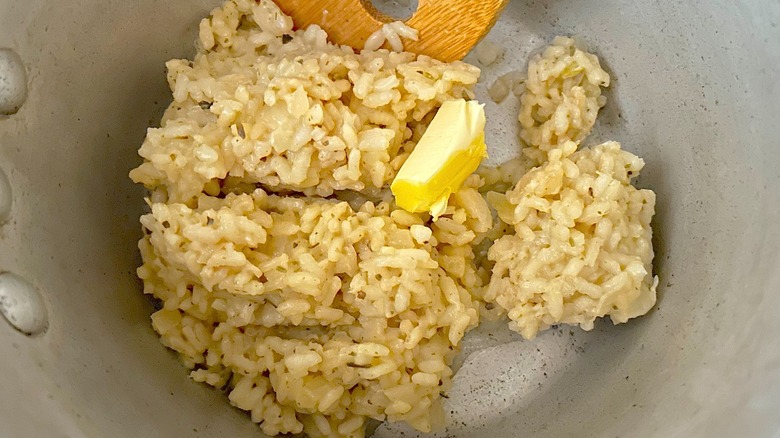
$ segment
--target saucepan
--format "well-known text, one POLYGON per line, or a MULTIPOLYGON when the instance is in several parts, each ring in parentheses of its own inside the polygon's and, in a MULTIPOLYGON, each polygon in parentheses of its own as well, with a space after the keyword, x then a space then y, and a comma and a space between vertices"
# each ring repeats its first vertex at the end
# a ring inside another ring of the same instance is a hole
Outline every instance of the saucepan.
MULTIPOLYGON (((491 81, 510 70, 524 68, 529 55, 560 34, 581 36, 596 53, 613 79, 591 143, 615 139, 647 162, 637 185, 654 189, 658 200, 653 224, 658 303, 649 316, 618 326, 601 322, 589 333, 559 328, 528 341, 507 333, 483 345, 469 345, 448 400, 450 436, 531 437, 696 437, 780 437, 780 151, 780 4, 770 0, 740 1, 512 0, 487 38, 506 51, 501 62, 484 68, 477 93, 496 123, 487 134, 492 161, 508 159, 517 135, 517 100, 494 104, 486 93, 491 81)), ((156 124, 171 99, 165 78, 165 60, 193 56, 199 21, 219 0, 0 1, 0 14, 0 120, 0 271, 5 321, 0 321, 0 403, 1 435, 11 437, 257 437, 263 435, 245 414, 229 406, 220 392, 191 382, 176 356, 158 343, 149 321, 153 303, 143 295, 136 272, 144 191, 126 176, 140 161, 136 153, 148 126, 156 124), (15 315, 9 303, 22 303, 25 311, 15 315)))

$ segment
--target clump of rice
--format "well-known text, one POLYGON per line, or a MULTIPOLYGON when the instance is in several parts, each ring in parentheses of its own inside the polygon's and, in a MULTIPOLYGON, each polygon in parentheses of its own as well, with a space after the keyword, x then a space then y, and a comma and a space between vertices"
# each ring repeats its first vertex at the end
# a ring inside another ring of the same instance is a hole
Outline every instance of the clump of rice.
POLYGON ((270 195, 260 188, 249 194, 229 194, 223 199, 201 194, 193 208, 181 203, 155 203, 141 221, 147 234, 139 244, 144 263, 139 270, 146 292, 162 300, 163 308, 151 317, 163 343, 181 354, 194 380, 229 389, 229 399, 235 406, 249 411, 267 435, 307 432, 310 436, 362 436, 366 418, 407 422, 421 431, 431 431, 431 415, 440 417, 439 394, 451 385, 451 362, 463 334, 478 323, 478 306, 468 291, 483 286, 473 264, 473 246, 492 225, 491 213, 476 187, 480 180, 473 176, 461 191, 452 196, 446 213, 436 221, 383 204, 366 203, 356 211, 343 201, 270 195))
POLYGON ((574 39, 558 36, 543 53, 532 58, 529 63, 525 89, 521 96, 521 107, 518 119, 521 125, 520 137, 524 145, 524 154, 539 164, 545 162, 550 151, 563 147, 568 141, 581 142, 590 132, 596 120, 599 109, 605 105, 606 99, 601 93, 601 87, 609 87, 610 77, 601 67, 597 57, 578 48, 574 39))
MULTIPOLYGON (((460 62, 445 64, 425 56, 381 50, 356 53, 352 48, 330 44, 324 31, 316 26, 294 31, 291 20, 270 1, 230 0, 200 23, 200 49, 194 60, 173 60, 168 62, 168 79, 174 100, 163 117, 161 127, 150 129, 139 153, 146 161, 131 173, 132 179, 159 193, 156 198, 188 203, 201 192, 218 195, 222 179, 234 177, 246 182, 327 197, 337 190, 369 191, 382 189, 392 180, 443 101, 474 96, 471 90, 479 77, 479 68, 460 62)), ((405 30, 391 23, 390 27, 403 35, 405 30)))
POLYGON ((414 41, 419 41, 419 35, 417 30, 400 21, 394 21, 396 22, 386 23, 379 29, 370 35, 364 45, 364 50, 373 51, 380 49, 386 42, 394 52, 403 52, 404 46, 401 38, 405 38, 414 41))
POLYGON ((494 264, 489 287, 484 296, 485 301, 496 304, 508 314, 511 328, 529 339, 534 338, 538 332, 556 324, 573 324, 590 331, 596 318, 607 316, 616 324, 647 313, 655 303, 656 295, 651 263, 653 258, 651 220, 654 213, 655 195, 651 190, 638 190, 630 184, 645 164, 641 159, 621 149, 619 143, 611 142, 578 152, 576 142, 567 142, 561 147, 550 152, 548 162, 524 175, 514 188, 504 195, 492 192, 488 196, 503 222, 511 226, 511 234, 499 238, 489 250, 488 257, 494 264))

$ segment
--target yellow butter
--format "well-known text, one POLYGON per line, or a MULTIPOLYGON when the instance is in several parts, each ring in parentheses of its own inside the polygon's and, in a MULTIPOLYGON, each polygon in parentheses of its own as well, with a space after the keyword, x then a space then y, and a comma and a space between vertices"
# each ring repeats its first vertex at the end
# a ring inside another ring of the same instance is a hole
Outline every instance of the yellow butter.
POLYGON ((484 133, 486 120, 483 106, 475 101, 462 100, 446 101, 441 107, 415 148, 401 168, 391 185, 391 190, 395 197, 397 205, 410 212, 430 212, 435 219, 445 211, 450 194, 456 192, 468 176, 475 171, 483 159, 487 157, 484 133))

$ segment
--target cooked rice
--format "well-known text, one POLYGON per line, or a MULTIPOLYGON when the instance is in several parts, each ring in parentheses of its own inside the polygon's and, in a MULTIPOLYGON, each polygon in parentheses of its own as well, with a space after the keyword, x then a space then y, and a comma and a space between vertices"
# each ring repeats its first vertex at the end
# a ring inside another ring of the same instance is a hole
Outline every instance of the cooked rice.
POLYGON ((292 23, 271 1, 231 0, 200 23, 200 50, 193 61, 177 60, 168 61, 168 80, 175 99, 164 115, 161 128, 150 129, 139 153, 146 161, 130 177, 174 202, 189 202, 201 192, 216 195, 221 180, 232 176, 248 183, 259 183, 269 187, 298 191, 309 195, 328 196, 335 190, 377 190, 390 183, 443 101, 473 96, 471 89, 479 77, 479 68, 460 62, 445 64, 425 56, 381 50, 356 53, 349 47, 330 44, 324 31, 316 26, 293 32, 292 23))
POLYGON ((609 87, 610 77, 601 67, 597 57, 577 48, 574 39, 560 36, 555 38, 551 46, 547 47, 543 53, 533 57, 529 63, 525 89, 521 96, 521 107, 518 119, 521 125, 520 137, 524 145, 524 154, 539 164, 545 162, 550 151, 563 147, 568 141, 581 142, 590 132, 596 120, 599 109, 605 105, 606 99, 601 93, 601 87, 609 87))
POLYGON ((446 214, 436 221, 383 204, 366 203, 355 212, 347 202, 269 195, 260 188, 249 194, 229 194, 223 199, 201 194, 193 208, 181 203, 151 204, 151 212, 140 219, 147 234, 139 244, 144 263, 139 272, 147 293, 161 299, 164 307, 153 315, 153 323, 165 345, 181 353, 193 379, 229 389, 229 399, 235 406, 249 411, 267 435, 305 432, 312 436, 362 436, 366 417, 407 422, 422 431, 431 431, 431 410, 438 409, 439 392, 449 388, 452 372, 449 366, 461 337, 478 322, 477 304, 468 291, 483 285, 474 267, 472 246, 491 225, 491 213, 475 186, 480 179, 472 177, 464 188, 452 198, 446 214))
POLYGON ((371 34, 364 44, 364 50, 372 51, 380 49, 386 42, 394 52, 403 52, 404 46, 401 37, 413 41, 418 41, 419 35, 417 30, 400 21, 396 21, 389 23, 385 23, 382 27, 371 34))
MULTIPOLYGON (((492 226, 491 212, 478 190, 481 180, 474 175, 451 199, 446 213, 434 223, 427 215, 411 214, 379 200, 382 195, 443 101, 470 96, 480 70, 462 62, 445 64, 423 56, 379 50, 356 53, 350 48, 332 45, 318 26, 292 31, 292 21, 270 1, 230 0, 200 23, 200 49, 193 62, 175 59, 167 64, 173 100, 158 129, 150 129, 139 153, 146 161, 130 175, 150 188, 150 213, 140 218, 146 234, 139 244, 144 263, 138 271, 146 292, 160 299, 163 307, 151 317, 163 343, 180 353, 194 380, 227 389, 232 404, 249 412, 267 435, 305 432, 311 436, 363 436, 367 418, 406 422, 424 432, 443 417, 438 396, 451 385, 451 363, 461 337, 478 322, 478 305, 468 291, 485 287, 485 278, 476 274, 473 247, 492 226), (335 193, 349 202, 314 197, 335 193)), ((398 36, 413 37, 408 29, 389 26, 398 36)))
MULTIPOLYGON (((530 340, 540 331, 557 324, 573 324, 590 331, 596 318, 608 316, 617 324, 647 313, 654 305, 656 297, 651 265, 653 256, 650 222, 654 213, 655 193, 637 189, 630 184, 645 164, 641 159, 620 149, 619 143, 612 142, 577 152, 578 145, 591 131, 599 110, 606 102, 600 87, 609 85, 609 76, 600 66, 598 58, 579 49, 572 38, 557 37, 545 51, 531 60, 521 99, 520 123, 525 155, 542 165, 525 174, 512 189, 502 194, 510 172, 499 170, 482 170, 486 188, 499 191, 487 193, 501 220, 487 235, 488 240, 497 239, 487 252, 488 262, 493 262, 489 286, 479 298, 497 307, 493 311, 507 313, 511 328, 530 340)), ((480 262, 479 272, 483 274, 490 264, 480 262)), ((512 164, 512 168, 522 170, 522 165, 512 164)))
POLYGON ((493 192, 488 196, 501 220, 512 227, 514 233, 499 238, 490 249, 488 256, 495 264, 484 300, 495 303, 508 313, 511 328, 531 340, 538 332, 556 324, 573 324, 590 331, 596 318, 607 316, 616 324, 647 313, 655 303, 656 295, 651 266, 653 255, 650 222, 654 213, 655 195, 652 191, 635 189, 630 181, 638 175, 645 163, 639 158, 622 150, 617 142, 611 142, 576 152, 576 142, 567 142, 563 147, 551 151, 548 162, 526 174, 506 196, 493 192))

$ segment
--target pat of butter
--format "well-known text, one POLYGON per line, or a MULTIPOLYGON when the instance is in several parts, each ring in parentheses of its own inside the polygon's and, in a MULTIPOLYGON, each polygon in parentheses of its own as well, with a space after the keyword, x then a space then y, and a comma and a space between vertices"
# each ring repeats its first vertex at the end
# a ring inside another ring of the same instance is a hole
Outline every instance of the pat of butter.
POLYGON ((391 185, 391 190, 395 197, 397 205, 410 212, 430 212, 434 219, 438 218, 446 209, 449 196, 458 190, 469 175, 475 171, 483 159, 487 157, 484 133, 486 120, 483 106, 475 101, 468 101, 460 99, 443 103, 424 134, 407 160, 402 166, 391 185))

